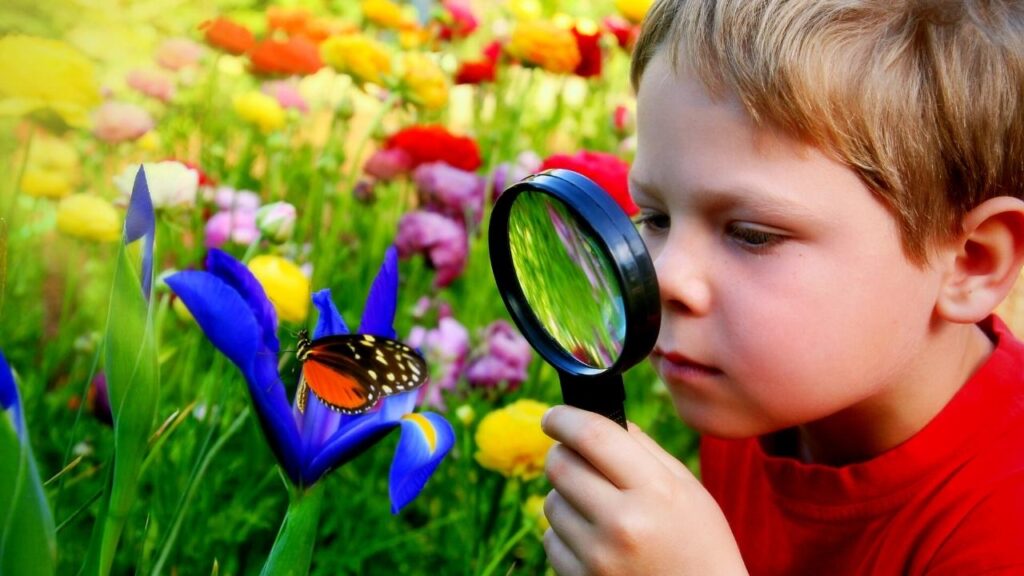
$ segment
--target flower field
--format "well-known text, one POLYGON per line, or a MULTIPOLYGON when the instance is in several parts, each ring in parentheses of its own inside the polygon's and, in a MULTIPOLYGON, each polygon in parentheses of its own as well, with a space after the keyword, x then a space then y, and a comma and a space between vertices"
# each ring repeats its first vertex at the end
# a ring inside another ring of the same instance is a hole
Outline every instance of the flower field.
MULTIPOLYGON (((533 351, 510 321, 491 275, 486 238, 490 208, 503 187, 544 168, 573 168, 600 182, 627 211, 633 209, 625 183, 633 142, 633 96, 628 81, 629 51, 647 3, 641 0, 565 1, 361 1, 275 5, 237 0, 204 3, 166 0, 33 3, 17 0, 0 8, 0 476, 0 574, 538 574, 547 571, 542 545, 543 457, 551 443, 538 426, 545 409, 560 400, 557 375, 533 351), (400 365, 389 377, 416 374, 419 366, 373 338, 404 342, 426 358, 426 383, 411 392, 398 388, 370 409, 333 410, 299 383, 303 331, 314 338, 308 364, 320 358, 316 340, 329 335, 400 365)), ((682 458, 692 463, 696 438, 679 423, 652 371, 643 365, 627 374, 628 415, 682 458)))

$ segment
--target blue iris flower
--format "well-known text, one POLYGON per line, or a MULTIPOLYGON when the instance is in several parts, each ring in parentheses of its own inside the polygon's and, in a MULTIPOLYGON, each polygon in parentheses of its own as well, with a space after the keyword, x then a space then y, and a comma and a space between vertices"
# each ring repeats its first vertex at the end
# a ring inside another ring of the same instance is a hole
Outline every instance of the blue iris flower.
MULTIPOLYGON (((240 369, 246 379, 250 395, 264 433, 282 468, 297 487, 309 487, 330 470, 346 463, 396 428, 401 428, 401 435, 390 471, 391 510, 395 514, 415 498, 454 443, 454 433, 450 424, 437 413, 413 413, 418 391, 414 390, 385 398, 376 409, 357 415, 344 415, 330 409, 311 393, 304 412, 287 400, 285 387, 278 374, 279 345, 277 316, 261 285, 242 263, 223 252, 215 249, 209 252, 205 271, 183 271, 166 278, 167 285, 180 297, 210 341, 240 369)), ((396 248, 390 246, 369 294, 358 332, 395 339, 394 322, 398 284, 396 248)), ((329 288, 313 294, 313 302, 320 313, 313 339, 350 332, 332 301, 329 288)))
POLYGON ((23 441, 25 437, 25 424, 23 418, 21 404, 17 387, 14 380, 12 372, 1 351, 0 354, 0 411, 9 412, 15 431, 23 441))

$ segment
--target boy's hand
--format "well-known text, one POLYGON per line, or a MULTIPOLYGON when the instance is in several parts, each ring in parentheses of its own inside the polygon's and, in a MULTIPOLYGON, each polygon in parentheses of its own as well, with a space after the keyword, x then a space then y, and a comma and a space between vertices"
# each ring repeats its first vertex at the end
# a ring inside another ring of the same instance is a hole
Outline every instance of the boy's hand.
POLYGON ((557 406, 548 411, 542 424, 545 433, 560 443, 550 450, 546 464, 546 474, 554 488, 547 497, 544 509, 551 526, 544 536, 544 545, 551 565, 559 575, 690 574, 746 574, 735 540, 719 507, 688 469, 664 450, 632 423, 628 432, 610 420, 596 414, 568 406, 557 406))

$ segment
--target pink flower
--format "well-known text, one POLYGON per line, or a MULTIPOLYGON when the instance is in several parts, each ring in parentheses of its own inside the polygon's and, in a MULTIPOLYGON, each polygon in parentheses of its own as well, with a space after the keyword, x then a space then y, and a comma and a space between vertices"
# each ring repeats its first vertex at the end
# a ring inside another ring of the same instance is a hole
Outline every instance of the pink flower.
POLYGON ((440 319, 437 328, 429 329, 419 326, 413 328, 407 340, 408 345, 421 349, 428 361, 429 365, 436 368, 425 386, 421 390, 419 400, 420 404, 434 406, 441 410, 447 409, 440 391, 445 390, 454 390, 460 376, 469 352, 469 333, 455 318, 445 317, 440 319))
POLYGON ((265 82, 261 87, 262 92, 276 99, 281 108, 298 110, 303 113, 307 113, 309 108, 306 101, 301 94, 297 85, 293 82, 285 80, 279 80, 265 82))
POLYGON ((260 208, 260 198, 256 193, 246 190, 236 190, 228 186, 222 186, 215 189, 213 201, 221 211, 247 211, 254 212, 260 208))
POLYGON ((467 214, 471 216, 474 222, 479 222, 482 216, 485 184, 485 179, 473 172, 465 171, 451 166, 443 162, 434 162, 420 165, 414 172, 413 177, 419 191, 427 207, 461 220, 465 219, 467 214))
POLYGON ((437 271, 433 285, 439 288, 447 286, 461 274, 465 266, 468 250, 468 240, 463 225, 447 216, 435 212, 425 211, 414 211, 403 216, 399 222, 395 243, 400 257, 405 258, 418 253, 424 254, 430 265, 437 271))
POLYGON ((366 174, 383 181, 390 181, 395 179, 408 172, 412 167, 413 162, 411 156, 406 152, 399 148, 377 150, 366 162, 363 169, 366 174))
POLYGON ((145 95, 159 100, 166 103, 172 99, 175 93, 174 79, 160 72, 151 70, 136 70, 129 73, 126 79, 127 84, 132 88, 145 95))
POLYGON ((117 102, 106 102, 94 111, 94 121, 93 134, 102 141, 113 144, 136 140, 153 128, 154 122, 149 113, 141 107, 134 104, 117 102))
POLYGON ((213 215, 207 222, 205 228, 205 247, 210 248, 219 248, 229 240, 237 244, 245 246, 249 245, 259 237, 259 231, 256 224, 256 213, 248 210, 237 210, 235 211, 220 211, 213 215))
POLYGON ((495 169, 493 178, 492 199, 496 199, 506 188, 528 176, 538 172, 543 161, 535 152, 527 150, 520 153, 512 163, 501 163, 495 169))
POLYGON ((497 386, 502 382, 506 382, 510 389, 515 389, 526 379, 528 366, 532 358, 532 351, 528 342, 513 326, 502 320, 496 320, 485 329, 486 353, 470 360, 465 372, 466 379, 474 386, 492 388, 497 386))
POLYGON ((205 51, 203 46, 187 38, 172 38, 163 42, 157 49, 156 60, 161 67, 173 71, 197 65, 205 51))

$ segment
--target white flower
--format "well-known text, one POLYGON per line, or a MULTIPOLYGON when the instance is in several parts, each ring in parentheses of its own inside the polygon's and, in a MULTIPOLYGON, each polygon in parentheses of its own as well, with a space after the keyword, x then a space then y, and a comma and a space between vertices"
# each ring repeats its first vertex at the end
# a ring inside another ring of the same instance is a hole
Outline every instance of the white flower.
MULTIPOLYGON (((154 208, 193 207, 195 203, 199 180, 199 172, 176 161, 162 161, 160 162, 143 164, 152 201, 154 208)), ((114 184, 126 198, 130 196, 139 166, 134 164, 127 167, 113 179, 114 184)))

